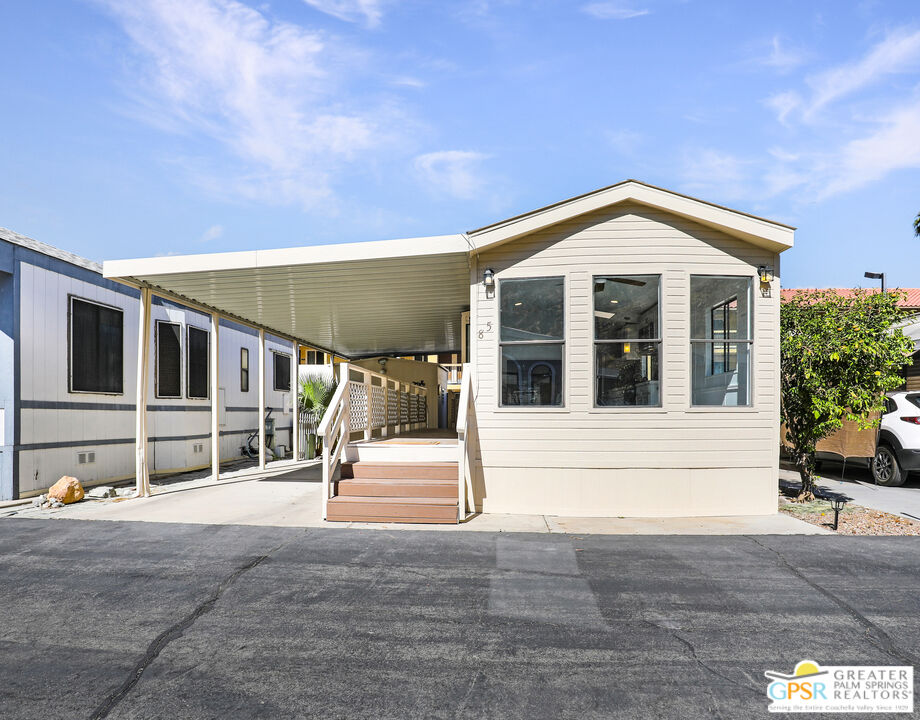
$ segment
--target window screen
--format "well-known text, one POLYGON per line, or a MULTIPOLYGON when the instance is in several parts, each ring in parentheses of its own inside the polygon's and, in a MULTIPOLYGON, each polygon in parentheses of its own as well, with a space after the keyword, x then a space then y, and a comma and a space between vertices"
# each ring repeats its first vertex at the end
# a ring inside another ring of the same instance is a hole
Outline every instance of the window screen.
POLYGON ((181 397, 181 330, 180 324, 162 321, 156 321, 156 396, 163 398, 176 398, 181 397))
POLYGON ((189 398, 205 399, 209 397, 209 332, 196 327, 188 326, 188 341, 187 345, 188 361, 187 394, 189 398))
POLYGON ((71 298, 70 329, 70 392, 123 393, 123 311, 75 298, 71 298))
POLYGON ((274 389, 278 391, 289 391, 291 388, 291 356, 281 353, 273 352, 274 362, 274 389))

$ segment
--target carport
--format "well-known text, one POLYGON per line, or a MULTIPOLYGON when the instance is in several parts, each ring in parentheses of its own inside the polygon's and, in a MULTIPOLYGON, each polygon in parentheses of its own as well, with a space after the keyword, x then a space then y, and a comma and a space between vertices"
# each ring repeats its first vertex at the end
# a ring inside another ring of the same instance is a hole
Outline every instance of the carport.
MULTIPOLYGON (((265 408, 265 333, 269 333, 292 343, 292 407, 297 428, 296 379, 300 343, 346 358, 373 355, 431 353, 455 350, 461 346, 461 314, 469 308, 471 274, 469 244, 462 234, 385 241, 210 254, 105 261, 103 276, 140 289, 140 308, 136 426, 136 460, 137 496, 150 495, 147 450, 146 397, 151 370, 150 305, 152 296, 168 298, 211 315, 209 376, 211 385, 211 462, 213 478, 219 479, 219 324, 222 317, 251 327, 259 331, 258 375, 259 407, 265 408)), ((260 423, 259 471, 266 469, 264 423, 260 423)), ((298 432, 293 433, 294 461, 299 457, 298 432)))

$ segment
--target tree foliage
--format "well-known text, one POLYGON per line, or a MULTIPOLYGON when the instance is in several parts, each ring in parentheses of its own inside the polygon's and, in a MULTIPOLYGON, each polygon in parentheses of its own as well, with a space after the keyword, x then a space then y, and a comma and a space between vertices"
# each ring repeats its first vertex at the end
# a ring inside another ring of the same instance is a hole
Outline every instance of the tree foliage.
POLYGON ((786 430, 786 442, 802 479, 801 501, 813 499, 815 452, 817 442, 840 429, 844 419, 856 421, 860 430, 878 425, 878 420, 871 416, 883 410, 885 393, 902 386, 903 380, 898 373, 910 360, 914 344, 894 325, 904 316, 897 303, 903 295, 897 292, 875 293, 857 289, 849 298, 832 292, 819 290, 800 293, 783 304, 781 310, 781 411, 786 430))
POLYGON ((920 214, 919 212, 917 216, 915 219, 913 224, 915 235, 920 236, 920 214))

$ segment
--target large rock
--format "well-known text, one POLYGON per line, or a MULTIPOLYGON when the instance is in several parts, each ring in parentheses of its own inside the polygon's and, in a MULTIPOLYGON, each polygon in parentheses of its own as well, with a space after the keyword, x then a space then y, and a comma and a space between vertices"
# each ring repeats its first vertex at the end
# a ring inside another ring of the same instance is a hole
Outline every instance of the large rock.
POLYGON ((76 478, 69 476, 64 476, 57 481, 49 490, 47 496, 49 500, 57 500, 64 504, 68 504, 77 502, 83 499, 85 494, 82 485, 76 478))

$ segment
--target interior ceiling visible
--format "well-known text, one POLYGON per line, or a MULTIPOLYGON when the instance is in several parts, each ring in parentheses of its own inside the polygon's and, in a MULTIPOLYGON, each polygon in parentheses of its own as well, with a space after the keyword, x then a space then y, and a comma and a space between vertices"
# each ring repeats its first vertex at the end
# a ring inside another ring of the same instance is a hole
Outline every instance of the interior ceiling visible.
POLYGON ((257 324, 350 357, 361 355, 459 350, 461 343, 461 313, 469 308, 470 289, 468 256, 465 252, 434 255, 283 266, 246 268, 132 276, 137 280, 257 324))

